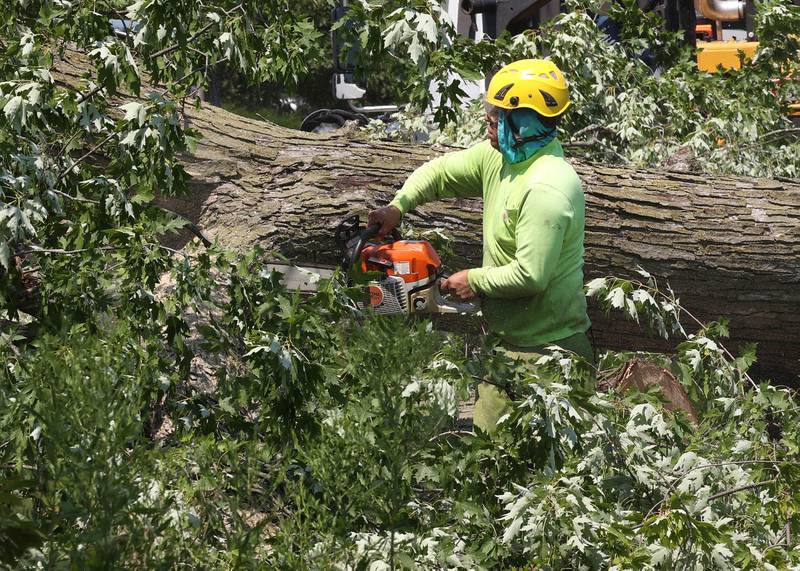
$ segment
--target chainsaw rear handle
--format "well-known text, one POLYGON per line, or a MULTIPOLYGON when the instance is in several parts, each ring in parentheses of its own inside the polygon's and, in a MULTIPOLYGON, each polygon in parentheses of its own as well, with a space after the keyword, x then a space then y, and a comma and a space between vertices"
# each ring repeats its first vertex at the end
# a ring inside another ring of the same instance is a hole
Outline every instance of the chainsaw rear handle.
POLYGON ((440 280, 434 288, 433 295, 433 304, 435 308, 435 313, 452 314, 472 314, 480 311, 480 305, 472 302, 454 301, 445 298, 441 289, 441 282, 440 280))

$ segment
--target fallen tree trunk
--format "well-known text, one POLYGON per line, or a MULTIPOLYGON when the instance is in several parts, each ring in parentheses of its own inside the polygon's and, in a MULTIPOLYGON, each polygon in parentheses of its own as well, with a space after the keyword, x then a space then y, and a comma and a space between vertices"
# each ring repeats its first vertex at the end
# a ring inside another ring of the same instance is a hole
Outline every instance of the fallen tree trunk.
MULTIPOLYGON (((636 277, 635 266, 642 267, 675 290, 683 305, 702 321, 730 318, 731 351, 744 342, 758 342, 757 374, 797 387, 800 370, 800 181, 785 179, 748 179, 676 172, 660 172, 603 166, 573 160, 586 191, 586 280, 600 276, 636 277)), ((187 160, 187 171, 192 175, 191 194, 183 200, 169 200, 166 206, 185 216, 213 238, 230 247, 244 249, 257 244, 299 261, 337 263, 339 256, 332 229, 348 213, 362 213, 387 203, 413 169, 439 153, 426 146, 370 141, 348 130, 322 135, 304 133, 232 114, 205 104, 198 109, 187 108, 187 121, 204 136, 195 155, 187 160)), ((444 227, 454 235, 456 251, 470 268, 481 261, 481 203, 477 200, 451 200, 423 206, 408 217, 419 228, 444 227)), ((632 350, 667 350, 675 345, 650 338, 636 325, 616 314, 608 318, 592 309, 594 339, 599 347, 632 350)))
MULTIPOLYGON (((586 190, 586 279, 606 275, 634 277, 637 264, 673 288, 687 309, 702 320, 730 319, 732 349, 749 340, 759 343, 757 373, 795 386, 800 363, 800 181, 721 177, 680 172, 654 172, 574 162, 586 190)), ((340 256, 332 237, 333 226, 348 213, 363 213, 387 202, 415 167, 438 153, 424 146, 368 141, 349 132, 320 135, 299 132, 240 117, 206 106, 190 114, 191 123, 206 136, 187 168, 194 178, 190 198, 170 204, 224 244, 241 249, 258 243, 299 261, 336 262, 340 256)), ((457 253, 471 266, 481 263, 481 203, 476 200, 452 200, 423 206, 408 217, 418 228, 444 227, 454 234, 457 253)), ((618 315, 608 318, 592 310, 593 334, 600 347, 633 350, 666 350, 670 345, 646 337, 641 329, 618 315)))

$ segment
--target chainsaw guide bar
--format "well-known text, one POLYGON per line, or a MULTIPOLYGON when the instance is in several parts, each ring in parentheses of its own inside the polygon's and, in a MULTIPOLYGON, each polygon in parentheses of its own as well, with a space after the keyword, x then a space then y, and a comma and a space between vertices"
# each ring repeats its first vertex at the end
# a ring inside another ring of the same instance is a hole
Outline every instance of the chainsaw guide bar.
POLYGON ((264 270, 267 274, 273 272, 281 273, 281 283, 288 289, 294 291, 298 290, 302 293, 315 293, 318 289, 318 284, 321 279, 331 279, 334 275, 337 268, 330 266, 317 266, 309 265, 297 266, 286 263, 271 262, 264 265, 264 270))

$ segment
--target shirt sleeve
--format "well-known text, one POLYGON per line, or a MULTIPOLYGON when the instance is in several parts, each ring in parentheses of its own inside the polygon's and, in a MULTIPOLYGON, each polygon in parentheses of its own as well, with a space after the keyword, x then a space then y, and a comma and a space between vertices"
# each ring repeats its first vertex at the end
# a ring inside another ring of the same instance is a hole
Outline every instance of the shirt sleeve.
POLYGON ((484 142, 462 151, 453 152, 429 161, 418 168, 411 174, 390 204, 398 208, 404 214, 424 203, 443 198, 462 197, 482 197, 482 180, 483 164, 487 149, 491 150, 489 143, 484 142))
POLYGON ((515 232, 516 248, 514 259, 508 264, 497 267, 485 267, 469 269, 468 280, 472 289, 489 297, 500 298, 526 297, 543 292, 548 286, 558 263, 567 229, 574 216, 574 212, 571 202, 559 191, 546 185, 539 184, 528 194, 520 208, 515 232))

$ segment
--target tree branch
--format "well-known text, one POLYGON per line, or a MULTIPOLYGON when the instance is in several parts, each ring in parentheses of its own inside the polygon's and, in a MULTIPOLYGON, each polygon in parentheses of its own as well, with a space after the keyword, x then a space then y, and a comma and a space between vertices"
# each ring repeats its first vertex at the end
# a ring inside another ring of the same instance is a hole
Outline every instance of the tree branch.
POLYGON ((93 89, 86 93, 81 95, 78 99, 76 103, 79 105, 92 97, 104 89, 106 87, 101 84, 96 86, 93 89))
POLYGON ((739 492, 758 488, 773 484, 777 482, 777 479, 773 479, 771 480, 758 482, 746 485, 741 486, 720 492, 709 497, 708 500, 711 501, 725 497, 739 492))
POLYGON ((30 249, 16 252, 16 255, 24 255, 37 253, 42 254, 50 254, 73 255, 95 250, 106 251, 119 250, 125 248, 121 246, 102 246, 95 248, 87 248, 72 250, 67 250, 55 248, 50 249, 34 247, 30 249))
POLYGON ((111 132, 106 138, 99 143, 93 148, 78 159, 78 160, 68 167, 65 167, 58 176, 57 181, 61 180, 65 177, 68 172, 77 166, 87 158, 93 154, 109 141, 117 135, 117 132, 111 132))
POLYGON ((606 133, 612 135, 616 133, 607 126, 599 124, 592 124, 577 131, 570 136, 570 140, 576 139, 582 135, 593 132, 598 131, 602 131, 606 133))
POLYGON ((98 205, 101 203, 95 200, 90 199, 71 195, 62 191, 55 189, 49 189, 54 193, 58 195, 71 200, 93 204, 98 205))

